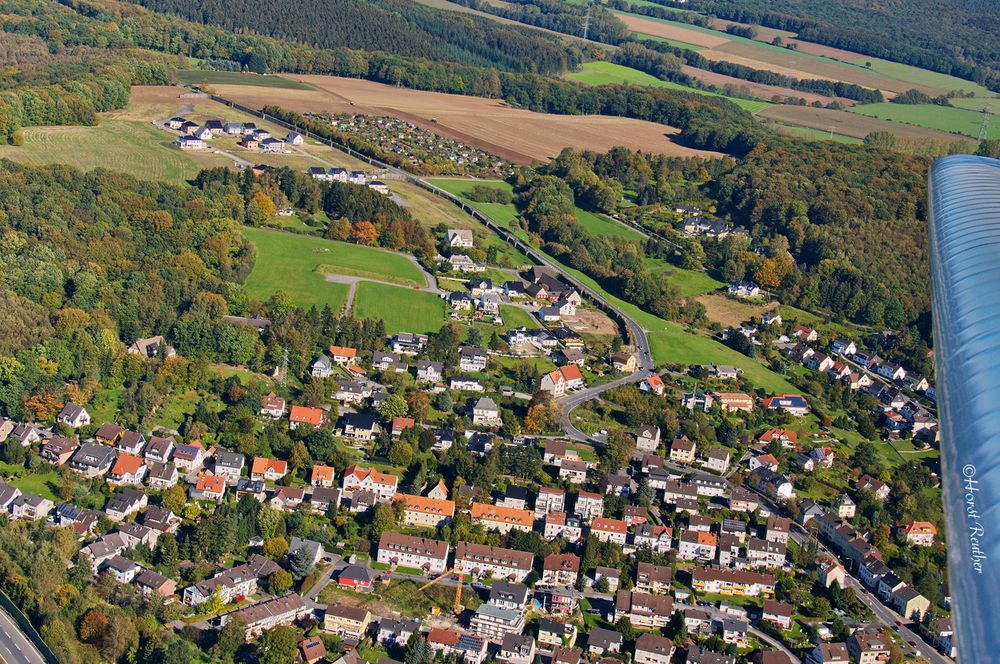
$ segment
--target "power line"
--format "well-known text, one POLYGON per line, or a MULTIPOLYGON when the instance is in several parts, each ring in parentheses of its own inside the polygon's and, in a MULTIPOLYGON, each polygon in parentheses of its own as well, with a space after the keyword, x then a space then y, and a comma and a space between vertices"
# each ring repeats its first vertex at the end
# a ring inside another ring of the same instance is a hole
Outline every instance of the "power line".
POLYGON ((588 2, 584 19, 583 32, 582 37, 585 41, 588 37, 590 20, 591 16, 592 3, 588 2))
POLYGON ((982 141, 986 139, 988 135, 988 131, 990 122, 990 113, 988 107, 984 107, 982 112, 983 118, 978 138, 978 140, 982 141))

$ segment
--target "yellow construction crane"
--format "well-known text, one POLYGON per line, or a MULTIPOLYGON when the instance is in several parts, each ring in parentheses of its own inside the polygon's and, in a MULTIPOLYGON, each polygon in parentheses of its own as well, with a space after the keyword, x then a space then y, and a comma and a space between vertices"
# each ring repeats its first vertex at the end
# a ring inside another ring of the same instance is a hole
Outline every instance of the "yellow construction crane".
MULTIPOLYGON (((460 572, 457 575, 457 582, 456 591, 453 604, 453 613, 457 615, 461 614, 463 609, 461 603, 461 599, 465 574, 460 572)), ((451 568, 423 585, 418 590, 423 591, 449 575, 455 573, 455 569, 451 568)))

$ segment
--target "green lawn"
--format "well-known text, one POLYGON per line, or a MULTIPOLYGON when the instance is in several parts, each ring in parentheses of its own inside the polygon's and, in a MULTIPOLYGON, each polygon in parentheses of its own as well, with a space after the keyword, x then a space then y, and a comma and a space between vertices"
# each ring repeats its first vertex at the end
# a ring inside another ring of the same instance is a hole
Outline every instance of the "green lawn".
POLYGON ((29 474, 15 480, 10 484, 24 492, 40 496, 55 501, 57 500, 55 491, 59 477, 57 472, 53 470, 48 472, 42 473, 29 474))
POLYGON ((371 282, 362 282, 357 285, 353 310, 355 318, 361 319, 370 318, 383 320, 388 334, 403 331, 426 333, 438 331, 446 320, 446 303, 435 294, 411 289, 371 282))
POLYGON ((181 82, 190 85, 211 84, 226 84, 304 90, 311 90, 315 88, 304 83, 280 76, 221 71, 203 70, 178 70, 178 75, 181 82))
POLYGON ((601 85, 615 83, 631 84, 685 91, 698 94, 725 98, 749 112, 755 113, 774 104, 762 101, 747 100, 710 92, 668 81, 664 81, 644 72, 621 65, 608 62, 589 62, 582 65, 582 71, 569 74, 569 78, 591 85, 601 85))
POLYGON ((509 305, 501 305, 501 316, 504 322, 503 328, 506 330, 515 328, 524 327, 530 328, 537 325, 537 320, 526 311, 518 307, 509 305))
POLYGON ((679 288, 682 297, 691 297, 715 291, 724 284, 702 271, 681 268, 661 261, 648 260, 648 266, 654 274, 661 274, 668 280, 679 288))
POLYGON ((111 119, 104 119, 95 127, 75 126, 31 127, 24 129, 25 141, 23 146, 0 145, 0 158, 34 166, 58 163, 72 166, 85 170, 104 168, 124 172, 142 179, 182 184, 196 176, 201 169, 210 166, 231 165, 230 159, 202 154, 197 159, 172 145, 173 136, 162 131, 147 122, 111 119))
POLYGON ((326 282, 325 274, 331 272, 418 285, 425 284, 424 276, 418 267, 406 256, 374 248, 271 230, 245 227, 242 233, 257 246, 257 262, 246 283, 247 292, 251 297, 263 300, 280 290, 289 294, 296 303, 303 306, 316 305, 320 307, 328 305, 336 312, 343 307, 348 291, 348 284, 326 282))
MULTIPOLYGON (((978 138, 982 124, 983 113, 969 109, 945 107, 934 104, 899 104, 887 103, 869 104, 849 108, 850 112, 872 117, 964 135, 973 138, 978 138)), ((992 118, 987 135, 991 139, 1000 139, 1000 118, 992 118)))
MULTIPOLYGON (((155 414, 155 424, 173 430, 178 429, 183 422, 186 416, 194 412, 199 404, 203 399, 202 395, 196 390, 189 390, 183 394, 171 395, 164 406, 155 414)), ((217 399, 213 399, 207 403, 209 409, 217 412, 222 409, 222 402, 217 399)))
MULTIPOLYGON (((685 331, 681 326, 648 313, 631 304, 605 293, 608 298, 647 330, 654 358, 658 364, 676 363, 689 365, 714 363, 735 365, 743 369, 747 378, 754 384, 774 393, 798 391, 785 378, 773 372, 759 362, 733 350, 706 336, 685 331)), ((515 205, 483 204, 467 201, 472 205, 492 217, 498 222, 507 225, 517 216, 515 205)), ((468 181, 448 181, 434 180, 435 185, 461 196, 476 183, 468 181)), ((563 265, 565 269, 583 282, 600 291, 604 291, 593 279, 576 270, 563 265)), ((518 236, 524 237, 523 231, 517 230, 518 236)), ((689 284, 695 280, 689 277, 689 284)))

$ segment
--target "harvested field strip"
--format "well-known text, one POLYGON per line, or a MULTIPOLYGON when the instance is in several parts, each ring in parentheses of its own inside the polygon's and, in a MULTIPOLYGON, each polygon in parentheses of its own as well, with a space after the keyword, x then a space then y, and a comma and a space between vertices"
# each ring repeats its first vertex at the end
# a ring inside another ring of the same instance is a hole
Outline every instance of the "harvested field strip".
POLYGON ((641 40, 651 40, 657 42, 666 43, 677 48, 691 50, 699 52, 707 47, 692 44, 672 39, 669 39, 639 32, 633 33, 641 40))
POLYGON ((621 12, 613 12, 632 31, 693 44, 704 47, 713 48, 727 43, 729 39, 721 33, 685 24, 660 19, 621 12))
POLYGON ((783 133, 812 140, 828 140, 850 144, 860 144, 864 141, 859 138, 852 137, 826 131, 822 131, 806 127, 777 123, 770 123, 777 129, 783 133))
MULTIPOLYGON (((829 97, 814 93, 806 92, 784 87, 755 83, 693 67, 684 64, 682 71, 690 76, 699 80, 719 87, 732 86, 737 90, 746 90, 748 94, 761 99, 770 100, 776 96, 783 97, 800 98, 804 99, 809 103, 816 101, 827 104, 835 100, 846 106, 851 106, 857 103, 853 100, 839 97, 829 97)), ((735 103, 738 98, 730 97, 735 103)))
POLYGON ((292 77, 313 85, 317 90, 283 90, 279 92, 246 86, 217 86, 219 94, 253 107, 274 104, 299 112, 372 113, 400 117, 431 131, 486 150, 519 163, 550 160, 566 146, 604 151, 618 145, 650 152, 679 156, 716 155, 710 152, 696 150, 673 143, 669 137, 678 130, 657 123, 606 116, 544 114, 511 107, 496 99, 411 90, 355 79, 324 76, 296 76, 292 77))
MULTIPOLYGON (((912 105, 904 104, 883 103, 852 107, 851 112, 871 117, 964 135, 973 138, 978 138, 984 118, 980 112, 959 108, 952 108, 929 104, 912 105)), ((1000 118, 994 118, 987 131, 987 139, 1000 139, 1000 118)))
POLYGON ((869 56, 858 55, 850 61, 857 66, 864 67, 869 62, 871 71, 891 78, 938 90, 943 94, 953 90, 961 90, 974 93, 978 96, 989 97, 995 97, 996 93, 976 83, 945 74, 869 56))
POLYGON ((181 82, 191 85, 210 84, 228 84, 247 85, 271 88, 302 89, 310 89, 310 87, 300 82, 280 76, 221 71, 201 70, 179 70, 178 75, 181 82))
POLYGON ((875 131, 887 131, 904 138, 927 140, 950 144, 960 139, 955 135, 931 129, 871 118, 851 112, 819 108, 777 105, 763 111, 757 117, 771 119, 783 124, 805 127, 824 132, 832 131, 837 134, 862 139, 869 133, 875 131))
POLYGON ((568 77, 587 84, 598 85, 617 83, 631 84, 685 91, 705 95, 723 97, 752 113, 756 112, 771 105, 769 103, 717 94, 667 81, 661 80, 647 73, 621 65, 607 62, 591 62, 582 65, 582 71, 569 74, 568 77))

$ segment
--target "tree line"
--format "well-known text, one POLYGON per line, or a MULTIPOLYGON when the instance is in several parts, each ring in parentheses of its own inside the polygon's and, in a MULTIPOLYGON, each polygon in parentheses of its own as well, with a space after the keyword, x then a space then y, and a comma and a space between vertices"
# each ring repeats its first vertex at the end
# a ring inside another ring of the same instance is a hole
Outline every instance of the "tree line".
POLYGON ((612 5, 634 13, 706 26, 710 16, 799 33, 800 39, 907 64, 979 83, 1000 92, 1000 34, 994 20, 996 5, 989 0, 916 0, 891 12, 873 12, 866 8, 820 0, 692 0, 685 7, 691 11, 681 12, 626 0, 612 0, 612 5))
POLYGON ((140 4, 156 12, 175 14, 192 21, 219 26, 235 32, 251 30, 257 33, 323 48, 343 47, 385 52, 403 56, 495 67, 513 71, 533 71, 545 74, 558 73, 580 62, 582 56, 579 49, 565 45, 558 38, 522 27, 502 24, 480 17, 446 11, 403 0, 339 0, 333 5, 320 1, 259 3, 248 0, 135 0, 140 4))

